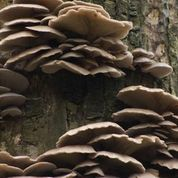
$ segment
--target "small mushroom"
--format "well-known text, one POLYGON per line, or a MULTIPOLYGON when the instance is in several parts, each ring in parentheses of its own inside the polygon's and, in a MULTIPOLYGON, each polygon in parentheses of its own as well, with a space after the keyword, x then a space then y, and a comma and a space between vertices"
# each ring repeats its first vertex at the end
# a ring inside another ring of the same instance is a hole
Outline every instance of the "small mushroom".
POLYGON ((7 93, 11 91, 12 90, 8 88, 3 86, 0 86, 0 94, 7 93))
POLYGON ((22 116, 22 111, 17 107, 9 107, 5 109, 0 112, 0 115, 3 117, 9 116, 13 117, 17 117, 22 116))
POLYGON ((141 48, 137 48, 133 50, 132 53, 134 57, 135 58, 142 57, 151 58, 151 59, 155 57, 154 53, 153 53, 141 48))
POLYGON ((24 175, 27 176, 52 176, 53 169, 54 171, 57 168, 56 165, 52 164, 54 163, 44 162, 38 162, 40 163, 36 163, 28 167, 24 170, 24 175))
POLYGON ((21 18, 21 17, 26 18, 33 17, 37 14, 47 13, 50 11, 45 7, 40 5, 32 4, 11 4, 13 5, 9 5, 4 8, 0 10, 0 21, 6 22, 9 21, 21 18))
POLYGON ((68 145, 85 144, 86 144, 91 140, 96 137, 105 134, 122 134, 125 132, 118 124, 110 122, 100 122, 102 123, 97 123, 89 124, 84 126, 78 127, 80 128, 73 129, 67 132, 59 138, 59 139, 56 145, 58 146, 56 147, 60 147, 68 145))
POLYGON ((8 37, 6 36, 12 35, 12 34, 17 32, 18 31, 20 30, 18 29, 17 29, 9 27, 4 27, 0 29, 0 39, 3 40, 1 39, 8 37))
POLYGON ((89 177, 93 176, 92 177, 100 176, 104 176, 105 175, 102 169, 98 167, 93 167, 95 168, 90 168, 92 169, 83 174, 86 176, 91 176, 89 177))

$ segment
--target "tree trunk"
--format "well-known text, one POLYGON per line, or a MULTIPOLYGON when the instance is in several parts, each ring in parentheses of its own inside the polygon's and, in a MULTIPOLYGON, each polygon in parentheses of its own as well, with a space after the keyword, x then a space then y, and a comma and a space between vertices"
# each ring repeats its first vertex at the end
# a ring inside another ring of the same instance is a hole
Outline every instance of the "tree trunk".
MULTIPOLYGON (((104 77, 101 75, 94 77, 84 77, 65 72, 60 72, 54 75, 45 75, 39 71, 31 74, 24 74, 30 79, 30 88, 26 91, 25 96, 29 97, 24 108, 24 116, 22 119, 0 123, 0 150, 7 150, 11 153, 17 155, 27 154, 34 157, 47 150, 55 147, 55 143, 60 135, 64 133, 65 131, 90 122, 95 122, 103 120, 110 120, 111 113, 118 110, 120 104, 115 97, 119 89, 131 85, 137 85, 142 84, 149 87, 160 87, 174 94, 178 94, 178 67, 177 62, 178 34, 177 30, 178 26, 178 4, 176 0, 93 0, 89 0, 95 3, 100 4, 110 13, 113 18, 120 20, 128 20, 134 22, 134 28, 130 33, 128 37, 125 41, 129 46, 131 51, 135 47, 140 47, 154 51, 161 61, 171 64, 174 69, 174 73, 169 77, 163 80, 158 80, 146 74, 141 73, 138 71, 132 72, 126 70, 127 76, 120 79, 115 79, 104 77)), ((0 6, 2 8, 7 1, 3 0, 0 6)))

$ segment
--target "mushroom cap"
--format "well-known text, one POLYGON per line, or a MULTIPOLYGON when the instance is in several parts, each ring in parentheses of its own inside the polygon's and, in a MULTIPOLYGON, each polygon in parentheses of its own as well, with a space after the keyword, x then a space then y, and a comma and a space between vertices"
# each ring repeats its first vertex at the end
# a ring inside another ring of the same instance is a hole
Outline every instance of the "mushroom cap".
MULTIPOLYGON (((69 174, 73 172, 71 169, 65 168, 58 168, 54 170, 53 171, 54 176, 64 176, 69 174)), ((76 173, 76 175, 77 175, 77 174, 76 173)))
POLYGON ((9 67, 14 67, 15 64, 20 64, 22 62, 28 63, 27 62, 35 57, 36 54, 36 56, 40 53, 48 50, 52 48, 51 47, 47 45, 38 45, 40 46, 36 46, 21 52, 22 53, 16 54, 18 55, 13 56, 7 60, 5 64, 4 63, 4 67, 11 68, 9 67))
POLYGON ((103 65, 101 66, 100 66, 96 68, 91 70, 91 75, 95 75, 101 73, 106 75, 110 77, 117 78, 119 78, 125 76, 125 74, 122 70, 118 69, 115 68, 107 65, 103 65))
POLYGON ((20 31, 22 32, 17 32, 10 35, 0 41, 0 49, 5 51, 9 51, 15 48, 20 47, 28 47, 33 44, 32 41, 33 40, 37 37, 37 36, 32 33, 33 32, 25 31, 20 31))
POLYGON ((9 21, 21 18, 21 17, 26 18, 33 17, 38 14, 47 13, 50 11, 45 7, 40 5, 32 4, 11 4, 13 5, 9 5, 4 8, 0 10, 0 21, 6 22, 9 21))
POLYGON ((13 93, 4 93, 6 94, 1 94, 0 97, 0 107, 13 106, 13 105, 16 106, 20 106, 24 104, 26 100, 26 97, 19 94, 13 93))
POLYGON ((57 143, 56 142, 57 147, 60 147, 68 145, 82 144, 86 144, 91 140, 96 137, 105 134, 122 134, 125 132, 118 124, 110 122, 102 122, 98 123, 94 123, 79 127, 80 128, 73 129, 67 132, 62 136, 59 139, 57 143))
MULTIPOLYGON (((59 31, 47 26, 43 25, 38 25, 36 26, 26 27, 26 29, 36 32, 45 34, 44 35, 43 38, 49 39, 53 39, 57 40, 61 42, 65 40, 67 37, 61 32, 59 32, 59 31)), ((41 35, 40 37, 42 38, 41 35)))
POLYGON ((6 38, 8 36, 12 34, 17 32, 18 31, 20 30, 16 28, 6 27, 4 27, 0 29, 0 39, 6 38))
POLYGON ((26 64, 25 69, 27 71, 32 71, 34 70, 39 66, 58 56, 59 56, 63 53, 61 49, 55 48, 53 49, 51 49, 45 52, 39 56, 31 60, 26 64))
POLYGON ((45 17, 41 20, 41 24, 44 25, 48 25, 49 20, 51 20, 55 18, 56 18, 58 17, 53 15, 49 15, 45 17))
POLYGON ((173 68, 169 65, 165 63, 160 63, 161 62, 157 63, 154 63, 146 67, 142 68, 142 72, 149 73, 155 77, 160 78, 161 78, 165 77, 169 75, 173 72, 173 68))
POLYGON ((118 93, 117 98, 122 101, 126 104, 133 107, 138 108, 140 108, 149 109, 162 114, 168 111, 172 112, 177 115, 178 111, 178 99, 177 97, 166 92, 164 92, 164 90, 156 88, 149 88, 142 86, 131 86, 123 89, 118 93))
POLYGON ((0 154, 0 163, 6 164, 10 166, 13 166, 19 168, 24 169, 29 166, 35 163, 35 160, 34 160, 27 156, 16 156, 14 157, 7 152, 5 151, 1 151, 0 154))
POLYGON ((104 176, 105 175, 103 171, 100 167, 93 167, 95 168, 91 168, 88 172, 87 170, 84 174, 86 176, 94 176, 92 177, 100 176, 104 176))
POLYGON ((37 158, 37 161, 44 161, 53 163, 58 166, 60 166, 62 165, 63 167, 72 168, 76 165, 84 161, 90 156, 94 155, 96 153, 94 149, 90 146, 80 145, 73 145, 71 146, 66 146, 64 147, 51 150, 48 151, 41 155, 37 158))
POLYGON ((164 160, 166 159, 163 160, 159 159, 154 161, 153 160, 152 164, 157 165, 161 167, 164 167, 170 170, 174 170, 172 169, 178 170, 178 159, 170 159, 166 160, 168 159, 164 160))
POLYGON ((8 88, 3 86, 0 86, 0 94, 7 93, 11 91, 12 90, 8 88))
POLYGON ((147 152, 149 151, 148 148, 154 147, 155 149, 155 150, 159 148, 165 148, 166 146, 166 144, 161 140, 157 137, 153 136, 149 136, 143 135, 136 138, 131 138, 126 135, 119 134, 121 135, 115 134, 108 134, 106 135, 102 135, 100 136, 95 138, 89 142, 90 145, 94 147, 94 149, 98 151, 101 150, 113 152, 122 154, 127 155, 133 155, 142 151, 147 152))
POLYGON ((55 164, 47 162, 41 162, 37 163, 36 163, 32 165, 31 165, 24 170, 24 175, 27 176, 48 176, 52 175, 53 170, 55 170, 57 168, 55 164))
POLYGON ((69 38, 64 42, 66 43, 70 43, 79 45, 80 43, 80 45, 85 44, 89 44, 89 41, 85 39, 79 38, 69 38))
POLYGON ((139 123, 158 123, 165 120, 164 119, 162 116, 155 112, 151 110, 146 109, 132 108, 127 108, 125 109, 124 109, 112 114, 112 118, 113 118, 115 122, 128 124, 128 126, 135 125, 139 123))
POLYGON ((61 60, 62 61, 58 60, 53 60, 55 61, 51 61, 41 66, 43 72, 50 74, 56 73, 58 71, 64 69, 77 74, 84 75, 89 75, 90 73, 89 71, 84 68, 79 66, 80 65, 73 64, 73 63, 61 60))
POLYGON ((73 49, 74 45, 69 43, 63 43, 59 45, 58 48, 62 50, 64 52, 65 51, 69 51, 72 47, 73 49))
POLYGON ((0 115, 3 117, 9 116, 13 117, 17 117, 22 115, 22 111, 17 107, 9 107, 5 109, 0 112, 0 115))
POLYGON ((154 63, 155 63, 155 61, 147 57, 141 57, 143 56, 139 57, 138 57, 133 60, 133 65, 136 66, 144 67, 145 66, 149 66, 154 63))
POLYGON ((76 47, 72 48, 72 51, 75 51, 82 52, 92 58, 96 58, 98 57, 103 58, 109 60, 116 60, 116 57, 112 55, 106 51, 96 47, 91 46, 84 44, 85 45, 81 45, 75 46, 76 47))
POLYGON ((35 25, 40 24, 40 20, 33 18, 19 18, 21 19, 17 19, 10 21, 9 21, 5 23, 4 22, 4 26, 8 27, 13 26, 22 26, 35 25))
POLYGON ((23 174, 23 170, 19 168, 7 165, 8 164, 0 164, 0 177, 4 178, 5 177, 18 176, 22 176, 23 174))
POLYGON ((126 37, 129 31, 132 27, 132 23, 131 22, 123 21, 118 21, 106 18, 95 10, 94 9, 80 8, 77 10, 71 10, 66 13, 66 14, 62 15, 57 18, 50 21, 49 22, 49 26, 50 26, 59 30, 69 31, 83 36, 87 39, 90 40, 94 40, 100 37, 105 36, 109 36, 116 37, 120 39, 126 37))
POLYGON ((50 10, 51 11, 52 11, 58 6, 64 2, 61 0, 13 0, 13 3, 16 4, 37 4, 43 6, 44 6, 50 10))
POLYGON ((137 48, 133 50, 132 53, 134 57, 134 59, 139 57, 143 57, 152 58, 150 59, 154 58, 155 55, 151 52, 141 48, 137 48))
POLYGON ((69 59, 70 61, 71 58, 75 60, 75 59, 84 58, 84 55, 78 52, 75 52, 71 51, 66 53, 62 55, 61 55, 59 59, 62 60, 68 60, 69 59))
POLYGON ((10 88, 12 91, 20 93, 26 90, 29 86, 29 82, 27 78, 20 74, 16 72, 12 71, 8 69, 0 68, 0 85, 4 86, 5 87, 10 88))
POLYGON ((145 169, 141 163, 135 159, 129 156, 123 155, 116 153, 109 152, 105 151, 99 151, 101 152, 97 152, 97 154, 92 158, 95 160, 100 163, 100 165, 103 171, 107 174, 121 176, 119 175, 123 175, 123 174, 128 176, 134 173, 144 173, 145 171, 145 169))

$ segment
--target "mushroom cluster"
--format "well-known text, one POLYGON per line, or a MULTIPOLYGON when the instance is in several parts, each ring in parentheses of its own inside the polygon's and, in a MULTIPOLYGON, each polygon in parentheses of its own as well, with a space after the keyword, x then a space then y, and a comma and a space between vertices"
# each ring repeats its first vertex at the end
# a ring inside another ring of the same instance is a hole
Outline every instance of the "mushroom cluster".
POLYGON ((13 118, 11 117, 18 118, 22 115, 22 111, 18 108, 21 106, 25 103, 26 99, 26 97, 21 94, 23 92, 28 88, 29 84, 27 78, 20 74, 16 72, 12 71, 8 69, 0 68, 0 121, 2 121, 2 122, 6 119, 13 118))
POLYGON ((142 72, 151 74, 153 76, 157 78, 161 78, 165 77, 169 75, 173 72, 173 70, 171 66, 165 63, 159 62, 158 61, 156 57, 152 52, 144 50, 145 49, 139 48, 137 48, 132 51, 133 59, 133 63, 134 67, 139 68, 140 68, 142 72))
POLYGON ((150 137, 155 136, 164 141, 167 148, 161 149, 157 153, 153 150, 149 149, 149 147, 147 151, 151 151, 151 155, 147 153, 141 155, 142 162, 146 162, 142 165, 148 164, 151 168, 155 168, 160 171, 160 175, 167 177, 178 177, 178 98, 175 96, 168 93, 161 89, 153 88, 149 88, 142 86, 131 86, 123 89, 118 93, 117 98, 125 104, 126 104, 126 108, 115 113, 113 113, 112 118, 120 125, 126 130, 126 134, 131 137, 136 138, 141 135, 145 135, 150 137), (153 154, 157 156, 152 159, 153 154), (147 157, 145 159, 144 155, 147 157), (151 161, 148 159, 151 158, 151 161))
POLYGON ((152 169, 146 169, 140 160, 140 154, 142 154, 152 150, 158 151, 167 147, 164 141, 155 136, 148 136, 144 135, 132 138, 127 135, 122 127, 115 123, 109 122, 102 122, 100 123, 89 124, 69 131, 59 138, 57 144, 57 148, 50 150, 39 156, 35 159, 31 159, 26 156, 20 156, 14 157, 5 151, 0 152, 0 177, 2 178, 18 176, 41 176, 45 177, 78 178, 95 178, 103 177, 107 178, 111 177, 116 178, 133 178, 140 177, 158 178, 158 172, 152 169))
MULTIPOLYGON (((94 75, 99 73, 116 78, 124 76, 125 74, 121 69, 127 69, 134 70, 133 56, 131 52, 128 51, 128 47, 121 40, 127 36, 132 27, 132 23, 127 21, 119 21, 112 19, 108 13, 104 10, 102 6, 77 0, 64 2, 61 0, 41 0, 37 1, 33 0, 14 0, 12 5, 10 5, 0 10, 0 20, 4 24, 0 32, 0 49, 11 53, 11 57, 3 61, 4 67, 19 70, 24 70, 30 72, 40 67, 43 72, 51 74, 64 69, 80 75, 94 75)), ((162 72, 162 76, 155 75, 153 76, 160 77, 167 76, 170 72, 165 72, 165 67, 173 69, 168 65, 161 63, 156 63, 156 66, 151 66, 151 69, 144 68, 144 72, 155 73, 159 73, 158 70, 162 72), (157 72, 149 72, 153 70, 157 72)), ((136 51, 132 53, 138 55, 136 51)), ((145 54, 144 52, 141 56, 145 54)))
POLYGON ((131 63, 133 62, 133 57, 121 40, 126 37, 132 27, 132 23, 127 21, 119 21, 111 19, 108 13, 101 6, 76 0, 64 2, 60 0, 41 0, 37 1, 33 0, 14 0, 12 5, 10 5, 0 10, 0 19, 3 23, 3 27, 0 31, 0 49, 6 51, 11 52, 11 57, 4 61, 4 67, 18 70, 33 71, 40 66, 45 73, 54 73, 60 70, 65 69, 74 73, 82 75, 94 75, 100 73, 117 78, 126 74, 118 68, 121 67, 131 67, 131 63))

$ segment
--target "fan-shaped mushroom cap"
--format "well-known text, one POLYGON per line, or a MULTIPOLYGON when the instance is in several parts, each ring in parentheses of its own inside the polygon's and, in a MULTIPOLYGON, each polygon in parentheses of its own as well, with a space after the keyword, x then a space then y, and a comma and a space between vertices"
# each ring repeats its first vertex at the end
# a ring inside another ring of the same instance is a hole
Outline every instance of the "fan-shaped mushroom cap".
POLYGON ((125 132, 118 124, 110 122, 99 122, 101 123, 97 123, 89 124, 84 126, 78 127, 80 128, 73 129, 67 132, 62 136, 59 139, 57 143, 57 147, 61 147, 67 145, 83 144, 87 144, 90 140, 98 136, 105 134, 122 134, 125 132))
POLYGON ((174 170, 172 169, 178 170, 178 159, 171 159, 167 160, 163 159, 165 160, 156 160, 152 162, 152 164, 161 166, 162 167, 168 168, 170 170, 174 170))
POLYGON ((74 45, 72 44, 67 43, 63 43, 61 44, 57 47, 63 51, 67 51, 74 47, 74 45))
POLYGON ((41 5, 46 7, 52 11, 58 6, 64 2, 61 0, 13 0, 13 3, 16 4, 36 4, 41 5))
POLYGON ((58 166, 67 166, 67 168, 72 168, 76 165, 87 159, 87 158, 90 154, 91 156, 96 153, 94 149, 90 146, 78 145, 74 145, 72 146, 66 146, 64 147, 51 150, 48 151, 38 157, 37 160, 41 162, 41 161, 45 161, 53 163, 57 165, 58 166))
POLYGON ((173 68, 169 65, 165 63, 154 63, 150 65, 150 66, 142 68, 142 71, 146 73, 149 73, 155 77, 160 78, 161 78, 165 77, 169 75, 173 72, 173 68))
POLYGON ((117 94, 118 99, 129 105, 133 107, 140 108, 149 109, 159 113, 163 113, 167 111, 173 112, 173 113, 177 114, 178 112, 178 99, 177 97, 166 92, 164 92, 164 90, 156 88, 149 88, 142 86, 131 86, 123 89, 117 94))
POLYGON ((141 163, 135 159, 129 156, 114 153, 105 151, 99 151, 101 152, 97 152, 97 154, 92 158, 95 160, 100 163, 100 165, 102 169, 106 174, 115 175, 119 176, 120 175, 128 175, 128 176, 134 173, 144 173, 145 171, 145 169, 141 163))
POLYGON ((108 37, 101 37, 97 39, 93 42, 95 46, 99 46, 99 47, 111 52, 113 54, 117 54, 124 51, 127 51, 128 47, 127 45, 126 45, 120 40, 116 38, 108 37))
MULTIPOLYGON (((70 169, 66 168, 58 168, 54 170, 53 171, 54 176, 63 176, 67 175, 71 173, 75 173, 70 169)), ((76 175, 77 175, 77 174, 76 173, 76 175)))
POLYGON ((122 70, 118 69, 115 68, 110 66, 105 65, 101 65, 103 66, 100 66, 92 70, 91 71, 91 75, 95 75, 101 73, 106 75, 110 77, 117 78, 119 78, 125 76, 125 74, 122 70))
POLYGON ((94 176, 92 177, 100 176, 104 176, 105 175, 101 168, 97 167, 93 167, 95 168, 91 168, 91 170, 85 172, 84 175, 87 176, 94 176))
POLYGON ((39 54, 39 52, 40 52, 44 51, 43 52, 48 50, 52 48, 51 47, 46 45, 39 45, 41 46, 36 46, 32 48, 26 50, 8 59, 4 65, 4 67, 8 67, 7 68, 14 66, 15 64, 19 64, 19 63, 23 62, 27 63, 29 59, 31 60, 34 56, 39 54))
POLYGON ((57 60, 55 60, 50 62, 49 62, 41 66, 43 72, 51 74, 55 73, 60 70, 65 69, 71 72, 82 75, 89 75, 90 73, 90 72, 82 67, 79 66, 70 62, 57 60))
POLYGON ((85 161, 77 165, 72 169, 75 170, 79 172, 82 172, 80 171, 85 172, 87 170, 88 170, 99 165, 100 164, 90 160, 88 160, 86 161, 85 161))
POLYGON ((11 91, 12 90, 8 88, 3 86, 0 86, 0 94, 7 93, 11 91))
POLYGON ((136 136, 145 134, 145 135, 150 133, 156 129, 156 128, 160 128, 160 126, 156 124, 147 124, 143 123, 145 124, 139 124, 135 126, 131 127, 127 130, 126 129, 126 133, 130 136, 134 137, 136 136))
POLYGON ((6 164, 12 166, 17 167, 23 169, 24 169, 29 166, 35 163, 35 160, 34 160, 27 156, 14 156, 16 157, 11 156, 8 152, 2 151, 0 153, 0 163, 6 164))
POLYGON ((100 14, 102 13, 98 13, 93 9, 81 8, 77 10, 71 10, 66 13, 67 14, 62 15, 57 18, 50 21, 49 22, 49 26, 50 26, 59 30, 65 30, 73 32, 86 37, 86 39, 93 40, 97 39, 98 37, 107 36, 111 36, 116 37, 120 39, 126 37, 129 31, 132 27, 132 23, 124 21, 118 21, 107 18, 100 14))
POLYGON ((132 53, 135 59, 136 58, 141 57, 154 58, 155 55, 151 52, 144 50, 146 49, 139 48, 137 48, 133 50, 132 53))
POLYGON ((147 148, 149 148, 154 147, 155 149, 162 148, 166 147, 166 144, 161 140, 157 137, 153 136, 149 136, 143 135, 136 138, 130 138, 126 135, 119 134, 121 135, 115 134, 109 134, 105 135, 102 135, 90 141, 89 144, 93 146, 95 150, 102 150, 109 151, 122 154, 128 155, 132 155, 136 152, 143 151, 143 150, 148 151, 147 148))
POLYGON ((20 169, 16 167, 10 166, 6 164, 0 164, 0 178, 4 178, 14 176, 22 176, 23 174, 23 170, 20 169))
POLYGON ((6 94, 1 94, 0 97, 0 107, 10 106, 14 105, 15 106, 20 106, 24 104, 26 100, 26 97, 19 94, 13 93, 4 93, 6 94))
POLYGON ((19 108, 15 107, 9 107, 5 109, 0 112, 0 115, 3 117, 9 116, 13 117, 17 117, 22 115, 22 112, 19 108))
POLYGON ((100 57, 110 60, 116 60, 116 57, 112 55, 106 51, 96 47, 90 46, 85 44, 83 45, 79 45, 73 48, 72 47, 72 51, 75 51, 82 52, 89 56, 93 58, 100 57))
POLYGON ((168 147, 168 151, 173 152, 178 152, 178 144, 176 143, 171 143, 173 144, 169 144, 168 147))
POLYGON ((56 165, 52 164, 54 163, 44 162, 38 162, 40 163, 36 163, 28 167, 24 170, 24 175, 29 176, 48 176, 52 175, 53 170, 55 170, 57 168, 56 165))
POLYGON ((63 33, 59 32, 59 31, 47 26, 43 25, 38 25, 36 26, 26 27, 26 29, 30 30, 35 32, 44 33, 44 38, 48 39, 52 39, 51 38, 56 40, 60 41, 60 42, 65 40, 66 38, 66 37, 63 33))
POLYGON ((31 45, 32 40, 34 40, 37 36, 32 33, 33 32, 25 31, 20 31, 22 32, 18 32, 10 35, 0 41, 0 49, 6 51, 8 50, 9 51, 13 49, 13 48, 22 47, 27 47, 31 45))
POLYGON ((162 116, 155 112, 151 110, 146 109, 132 108, 127 108, 112 114, 112 119, 113 117, 114 121, 121 123, 128 123, 129 125, 133 125, 134 123, 138 124, 139 123, 157 123, 165 120, 164 119, 162 116))
POLYGON ((13 4, 8 6, 7 6, 4 8, 0 10, 0 21, 7 22, 5 21, 9 21, 21 18, 21 17, 26 18, 33 17, 38 14, 44 13, 48 13, 50 11, 45 7, 40 5, 30 4, 13 4))
POLYGON ((70 51, 72 52, 68 52, 62 55, 61 55, 59 59, 61 60, 65 60, 73 58, 73 59, 84 58, 84 54, 83 56, 82 54, 78 52, 74 52, 70 51))
POLYGON ((17 19, 10 21, 9 21, 5 23, 4 22, 4 26, 9 26, 7 27, 12 26, 22 26, 35 25, 40 24, 40 20, 33 18, 19 18, 21 19, 17 19))
POLYGON ((52 49, 50 50, 45 52, 39 56, 29 61, 25 67, 25 70, 28 71, 32 71, 34 70, 39 66, 47 62, 57 56, 59 56, 63 53, 61 49, 55 48, 56 49, 52 49))
POLYGON ((170 121, 163 121, 158 124, 162 127, 160 128, 173 128, 177 127, 177 124, 174 123, 170 121))
POLYGON ((29 84, 28 80, 27 79, 27 78, 22 75, 18 73, 7 69, 1 68, 0 69, 0 85, 4 86, 11 89, 13 91, 20 93, 24 91, 28 88, 29 84))
POLYGON ((66 43, 70 43, 79 45, 80 43, 80 45, 85 44, 89 44, 89 41, 85 39, 79 38, 69 38, 64 42, 66 43))

